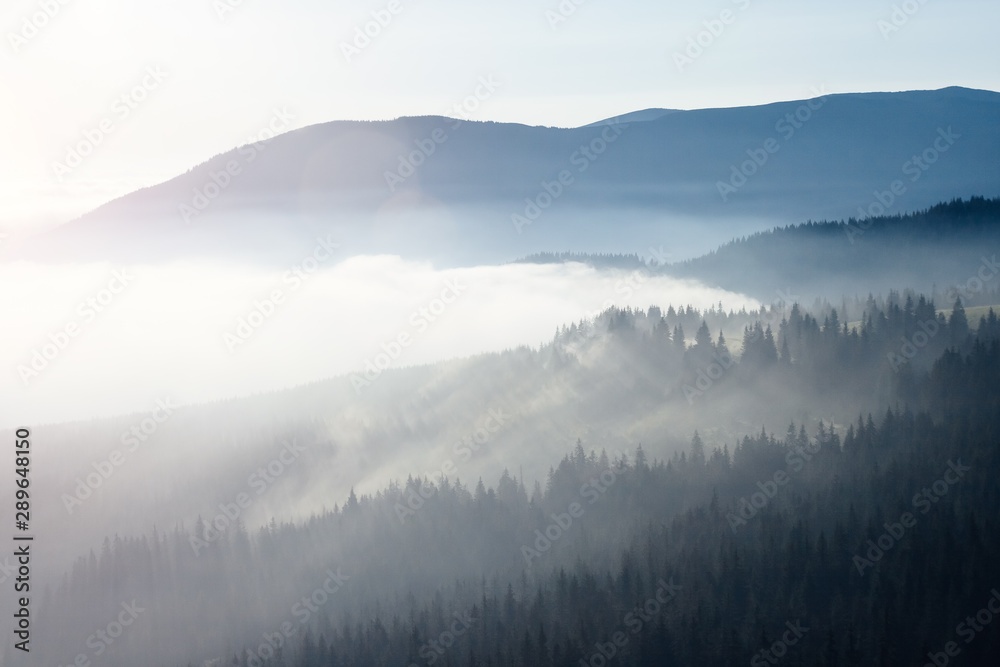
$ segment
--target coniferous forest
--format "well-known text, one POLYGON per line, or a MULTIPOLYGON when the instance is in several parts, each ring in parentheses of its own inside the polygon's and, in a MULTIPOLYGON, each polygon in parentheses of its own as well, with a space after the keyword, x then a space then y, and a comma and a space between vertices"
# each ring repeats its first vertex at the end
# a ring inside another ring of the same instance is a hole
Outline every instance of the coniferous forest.
POLYGON ((0 178, 0 438, 8 445, 0 473, 0 667, 997 667, 1000 663, 1000 1, 995 0, 854 2, 597 0, 289 2, 210 0, 179 2, 16 0, 2 3, 0 178))
MULTIPOLYGON (((329 666, 437 665, 476 666, 732 665, 989 664, 1000 651, 1000 573, 1000 500, 995 482, 1000 474, 1000 323, 992 309, 970 319, 960 298, 941 311, 927 295, 894 293, 809 308, 796 303, 752 312, 610 309, 592 321, 562 327, 549 344, 485 357, 468 369, 553 377, 566 395, 596 417, 602 403, 630 415, 658 402, 705 416, 732 410, 730 396, 763 395, 762 404, 799 395, 819 403, 815 420, 753 430, 721 443, 694 430, 671 456, 657 456, 642 442, 611 450, 577 438, 556 443, 563 451, 532 484, 512 458, 497 478, 462 479, 447 470, 437 480, 417 473, 368 493, 354 492, 300 521, 275 521, 251 529, 240 516, 238 496, 191 523, 155 526, 137 536, 108 535, 101 548, 73 561, 58 585, 46 588, 39 624, 79 638, 80 655, 107 665, 165 664, 329 666), (860 408, 848 419, 825 419, 823 396, 858 395, 860 408), (105 617, 130 624, 96 630, 105 617)), ((70 665, 75 656, 64 651, 45 660, 70 665)), ((499 423, 525 418, 495 411, 499 423)))

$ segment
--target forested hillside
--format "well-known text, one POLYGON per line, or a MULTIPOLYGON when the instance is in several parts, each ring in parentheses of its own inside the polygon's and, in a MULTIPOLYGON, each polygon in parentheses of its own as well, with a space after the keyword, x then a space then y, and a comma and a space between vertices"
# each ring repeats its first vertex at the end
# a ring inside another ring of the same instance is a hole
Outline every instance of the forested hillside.
POLYGON ((787 293, 818 295, 834 300, 842 294, 863 294, 909 288, 924 292, 937 301, 953 302, 960 295, 968 305, 985 305, 1000 302, 1000 269, 995 252, 1000 245, 1000 198, 975 197, 954 200, 911 213, 891 213, 894 207, 875 206, 859 209, 858 215, 839 221, 812 221, 780 227, 737 238, 700 257, 668 264, 660 258, 643 258, 636 254, 535 253, 518 261, 538 263, 578 261, 592 266, 661 272, 748 294, 767 303, 782 299, 788 301, 787 293))
POLYGON ((594 319, 563 326, 548 344, 430 365, 334 378, 297 388, 217 403, 174 408, 166 419, 157 411, 89 422, 39 426, 38 433, 52 445, 39 452, 38 508, 64 548, 37 557, 56 576, 69 566, 74 555, 100 546, 102 535, 148 533, 153 526, 191 525, 198 515, 211 515, 241 492, 250 491, 254 502, 240 514, 253 527, 271 519, 302 520, 319 507, 342 503, 352 487, 369 494, 413 474, 437 476, 450 461, 463 481, 495 478, 505 466, 522 471, 529 481, 540 478, 578 438, 598 449, 630 451, 641 441, 651 456, 664 458, 685 447, 695 429, 711 444, 729 443, 762 427, 780 432, 791 420, 815 430, 819 419, 845 426, 861 411, 878 413, 912 396, 912 372, 924 372, 949 345, 968 345, 969 331, 995 336, 995 317, 969 321, 957 310, 952 328, 950 309, 934 316, 936 305, 910 292, 879 297, 735 311, 670 306, 642 311, 610 309, 594 319), (253 473, 277 457, 290 441, 305 448, 279 466, 282 473, 258 486, 253 473), (473 449, 468 441, 489 425, 488 440, 473 449), (117 450, 126 460, 121 466, 108 463, 117 450), (132 429, 149 428, 138 442, 132 429), (490 420, 496 410, 502 414, 501 424, 490 420), (177 463, 197 460, 197 467, 177 463))
POLYGON ((1000 56, 1000 2, 591 1, 164 2, 20 0, 2 5, 11 53, 3 60, 0 156, 0 437, 9 447, 0 492, 0 667, 997 667, 1000 663, 1000 56))
MULTIPOLYGON (((483 480, 414 475, 369 494, 352 492, 306 520, 246 528, 235 495, 193 524, 155 527, 133 536, 110 535, 103 548, 79 559, 60 584, 47 592, 40 621, 49 632, 79 640, 44 658, 61 665, 105 641, 91 636, 97 619, 114 619, 124 604, 143 609, 120 641, 106 642, 101 664, 134 666, 153 653, 164 666, 216 658, 233 665, 531 665, 624 664, 744 664, 765 648, 795 664, 854 664, 859 656, 880 656, 878 665, 907 664, 958 640, 956 626, 987 603, 1000 544, 996 513, 1000 408, 1000 325, 994 312, 970 325, 959 302, 945 318, 923 297, 893 297, 865 308, 860 329, 848 330, 832 308, 821 322, 795 304, 773 329, 767 319, 745 328, 738 359, 701 326, 693 343, 660 312, 608 311, 590 325, 568 327, 549 346, 517 357, 525 369, 539 363, 545 375, 576 368, 576 384, 561 387, 571 404, 589 382, 626 377, 612 392, 591 395, 583 409, 624 410, 627 400, 706 405, 705 425, 741 410, 727 395, 758 395, 760 404, 796 394, 813 402, 878 384, 863 400, 890 407, 857 412, 848 423, 789 424, 782 438, 759 428, 729 441, 693 432, 685 451, 664 457, 651 455, 639 440, 618 451, 592 451, 591 443, 556 437, 566 455, 537 483, 524 483, 517 454, 497 452, 507 469, 483 480), (666 394, 651 381, 662 374, 673 389, 666 394)), ((982 657, 999 648, 1000 633, 986 625, 961 652, 982 657)), ((754 419, 750 400, 740 417, 754 419)))
POLYGON ((909 214, 888 214, 881 204, 873 213, 860 208, 858 215, 841 222, 809 222, 758 233, 733 241, 706 255, 671 268, 675 275, 700 278, 712 284, 734 288, 742 287, 766 299, 779 287, 793 286, 808 293, 829 295, 904 286, 929 292, 935 286, 940 290, 957 285, 963 289, 966 300, 974 299, 976 303, 996 303, 999 267, 994 250, 1000 245, 1000 199, 974 197, 967 200, 955 200, 909 214), (977 289, 967 288, 969 281, 977 278, 984 279, 977 289), (808 261, 796 261, 795 257, 809 257, 808 261))

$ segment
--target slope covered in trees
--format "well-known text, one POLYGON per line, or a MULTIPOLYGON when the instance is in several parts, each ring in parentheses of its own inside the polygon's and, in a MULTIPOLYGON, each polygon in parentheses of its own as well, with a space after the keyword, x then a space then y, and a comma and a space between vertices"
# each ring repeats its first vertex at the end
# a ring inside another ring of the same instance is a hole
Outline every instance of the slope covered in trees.
POLYGON ((736 240, 707 255, 671 268, 675 275, 696 277, 710 283, 735 289, 739 287, 760 298, 771 299, 776 290, 792 286, 811 294, 835 294, 907 286, 920 290, 959 288, 966 299, 978 303, 995 303, 1000 286, 1000 268, 991 249, 1000 245, 1000 200, 975 197, 968 200, 955 200, 909 214, 873 214, 860 211, 858 216, 839 222, 813 222, 776 229, 736 240), (972 279, 988 278, 977 286, 972 279))
POLYGON ((622 408, 626 399, 705 406, 704 425, 739 408, 724 397, 762 395, 760 402, 807 391, 814 400, 882 383, 863 400, 888 406, 856 413, 849 423, 790 424, 782 438, 759 428, 731 441, 696 432, 685 452, 653 457, 638 441, 619 451, 593 451, 562 436, 563 449, 574 448, 536 484, 524 482, 516 451, 498 453, 506 468, 495 485, 419 474, 314 512, 310 519, 249 528, 234 515, 239 497, 225 499, 216 515, 131 536, 109 536, 102 549, 80 559, 43 601, 39 631, 71 640, 39 658, 67 665, 79 651, 93 655, 90 633, 121 612, 123 602, 143 610, 128 631, 102 651, 102 665, 181 664, 215 658, 233 665, 578 665, 743 664, 778 656, 790 664, 911 664, 957 641, 968 664, 980 664, 1000 648, 997 626, 983 623, 967 644, 964 618, 975 615, 991 597, 1000 542, 996 515, 1000 405, 1000 328, 994 314, 970 325, 959 302, 949 317, 935 316, 932 302, 896 296, 866 305, 860 330, 848 331, 833 308, 812 315, 795 304, 773 329, 767 318, 745 327, 740 353, 715 383, 691 402, 682 388, 719 361, 728 345, 698 326, 689 345, 676 312, 608 311, 594 322, 560 331, 553 343, 518 359, 524 371, 537 363, 545 374, 562 374, 565 397, 628 368, 636 386, 617 404, 614 391, 591 395, 582 410, 622 408), (667 395, 636 373, 641 362, 647 377, 666 374, 675 393, 667 395))
POLYGON ((716 307, 700 311, 690 307, 638 311, 611 309, 595 319, 564 326, 548 344, 421 367, 386 371, 359 393, 348 376, 284 391, 203 406, 183 406, 126 453, 127 461, 105 479, 97 472, 149 416, 144 413, 115 419, 39 427, 38 434, 51 444, 39 453, 37 508, 64 548, 40 554, 37 565, 50 564, 54 576, 68 567, 74 554, 100 548, 101 536, 117 531, 125 536, 194 521, 199 514, 207 516, 241 492, 251 491, 254 501, 241 517, 255 527, 271 519, 302 519, 318 508, 343 501, 352 486, 370 493, 410 474, 438 475, 449 461, 463 480, 493 479, 505 465, 523 472, 531 485, 578 437, 598 449, 629 451, 642 441, 652 457, 668 457, 686 445, 695 429, 711 444, 731 442, 756 429, 781 430, 791 419, 814 430, 819 419, 845 424, 861 411, 878 413, 913 397, 913 374, 924 372, 946 347, 957 344, 967 351, 972 331, 995 336, 996 318, 956 318, 956 334, 951 333, 948 310, 932 319, 935 305, 910 292, 886 297, 732 312, 716 307), (306 447, 270 482, 254 474, 278 455, 293 440, 306 447), (488 425, 488 441, 469 446, 469 438, 488 425), (500 425, 488 420, 495 410, 503 415, 500 425), (860 324, 845 331, 847 320, 860 324))
POLYGON ((688 278, 749 295, 768 303, 789 299, 787 294, 808 294, 836 298, 843 294, 863 294, 907 287, 928 293, 934 300, 952 302, 959 295, 970 305, 996 304, 1000 299, 1000 269, 994 249, 1000 245, 1000 198, 973 197, 967 200, 957 199, 915 212, 892 214, 880 205, 867 212, 862 207, 857 216, 841 221, 814 221, 767 230, 735 239, 708 254, 689 260, 665 265, 660 262, 646 262, 635 254, 595 255, 572 253, 538 253, 519 261, 539 263, 577 261, 597 267, 657 271, 688 278))

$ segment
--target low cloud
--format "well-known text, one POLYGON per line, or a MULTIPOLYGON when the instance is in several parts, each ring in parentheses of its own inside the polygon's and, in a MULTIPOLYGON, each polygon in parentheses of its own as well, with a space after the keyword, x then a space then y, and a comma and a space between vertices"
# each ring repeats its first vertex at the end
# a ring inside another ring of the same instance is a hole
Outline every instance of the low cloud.
POLYGON ((394 256, 337 256, 327 263, 306 261, 276 270, 241 265, 198 262, 127 266, 99 264, 49 266, 22 262, 0 266, 0 280, 11 287, 0 294, 0 314, 6 341, 0 353, 0 398, 7 407, 5 418, 20 423, 49 422, 142 411, 153 399, 167 394, 187 404, 280 389, 339 375, 363 373, 369 359, 398 368, 549 341, 558 327, 589 316, 609 306, 690 305, 701 308, 722 302, 727 309, 757 305, 749 298, 693 282, 642 272, 599 270, 580 264, 482 266, 443 270, 394 256), (101 292, 115 272, 125 269, 133 279, 100 313, 85 304, 101 292), (30 368, 35 352, 46 353, 44 367, 25 384, 18 367, 30 368), (226 335, 239 332, 241 320, 252 327, 252 334, 235 347, 226 343, 226 335), (78 325, 75 336, 59 336, 71 322, 78 325), (395 349, 391 344, 405 334, 410 343, 395 349), (380 358, 388 345, 396 354, 380 358))

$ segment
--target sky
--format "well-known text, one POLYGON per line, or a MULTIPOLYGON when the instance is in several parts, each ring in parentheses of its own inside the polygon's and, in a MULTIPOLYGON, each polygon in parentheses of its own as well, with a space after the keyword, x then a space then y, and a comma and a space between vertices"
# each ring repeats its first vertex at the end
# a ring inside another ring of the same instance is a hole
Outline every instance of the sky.
POLYGON ((570 127, 649 107, 685 109, 747 105, 813 97, 820 87, 828 93, 928 89, 956 85, 1000 91, 1000 51, 994 34, 1000 7, 994 0, 841 1, 733 0, 655 2, 643 0, 508 0, 490 3, 471 0, 370 0, 331 3, 319 0, 178 0, 142 3, 119 0, 12 0, 0 9, 0 235, 20 235, 69 220, 105 201, 180 174, 209 157, 255 138, 325 121, 439 114, 475 119, 570 127), (464 102, 486 83, 491 91, 482 102, 464 102), (71 150, 82 142, 87 153, 70 169, 71 150))

